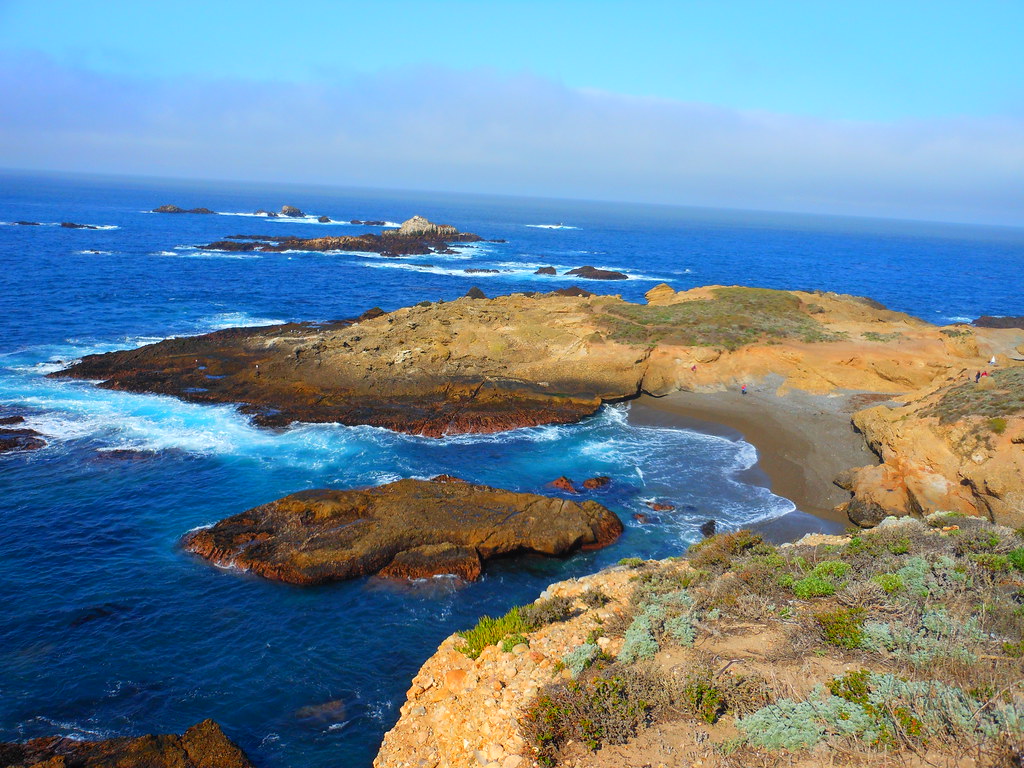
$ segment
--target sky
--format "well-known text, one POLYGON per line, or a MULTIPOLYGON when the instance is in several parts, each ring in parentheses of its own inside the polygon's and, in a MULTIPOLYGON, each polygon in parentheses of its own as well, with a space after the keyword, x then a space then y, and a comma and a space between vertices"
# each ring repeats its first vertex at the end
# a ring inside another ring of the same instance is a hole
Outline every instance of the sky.
POLYGON ((320 2, 93 2, 0 0, 0 168, 512 194, 1024 225, 1024 2, 915 0, 622 2, 547 0, 320 2))

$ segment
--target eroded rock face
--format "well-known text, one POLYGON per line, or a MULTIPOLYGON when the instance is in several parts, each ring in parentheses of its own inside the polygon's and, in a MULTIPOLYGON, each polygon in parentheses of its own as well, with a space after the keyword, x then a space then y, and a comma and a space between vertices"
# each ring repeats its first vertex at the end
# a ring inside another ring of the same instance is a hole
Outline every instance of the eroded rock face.
POLYGON ((79 741, 55 737, 36 739, 23 743, 0 743, 0 768, 223 768, 253 768, 244 752, 228 739, 214 721, 206 720, 188 729, 183 735, 148 735, 136 738, 122 738, 99 741, 79 741))
POLYGON ((420 578, 452 572, 468 580, 479 576, 483 560, 499 555, 526 552, 555 556, 611 544, 623 530, 616 515, 594 501, 577 502, 531 494, 506 491, 445 478, 430 481, 408 479, 365 490, 306 490, 225 519, 210 528, 191 532, 182 539, 184 548, 220 565, 245 569, 271 579, 300 584, 315 584, 373 574, 402 578, 420 578))

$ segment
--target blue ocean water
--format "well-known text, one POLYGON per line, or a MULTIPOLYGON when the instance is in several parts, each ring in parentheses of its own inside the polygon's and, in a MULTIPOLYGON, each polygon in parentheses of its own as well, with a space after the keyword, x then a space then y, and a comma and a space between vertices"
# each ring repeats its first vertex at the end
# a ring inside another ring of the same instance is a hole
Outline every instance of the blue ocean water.
POLYGON ((608 407, 582 424, 435 440, 370 429, 305 424, 283 431, 257 430, 229 406, 199 406, 168 398, 111 392, 43 376, 84 354, 237 325, 351 317, 374 305, 388 310, 426 299, 455 299, 476 284, 490 295, 571 285, 577 280, 532 275, 537 266, 596 266, 626 271, 632 280, 585 286, 634 300, 660 281, 681 289, 709 283, 856 292, 934 322, 965 321, 983 314, 1024 314, 1024 230, 646 206, 357 190, 6 175, 0 176, 0 220, 44 222, 40 227, 0 226, 0 412, 22 414, 50 443, 40 451, 0 456, 3 533, 0 550, 0 741, 56 734, 87 738, 179 731, 211 716, 263 767, 369 765, 416 669, 448 633, 536 596, 549 582, 592 571, 628 555, 662 557, 680 552, 709 517, 731 528, 786 513, 794 505, 771 494, 751 471, 755 449, 736 439, 630 424, 627 405, 608 407), (472 586, 444 579, 406 586, 367 579, 316 588, 297 588, 211 567, 180 552, 176 542, 188 530, 304 487, 353 487, 445 472, 501 487, 540 492, 553 477, 609 474, 615 482, 595 495, 627 522, 627 532, 615 546, 563 560, 528 558, 498 562, 472 586), (337 219, 402 221, 415 213, 508 243, 474 245, 455 255, 387 259, 371 255, 310 253, 220 254, 195 247, 230 234, 326 234, 364 231, 351 225, 262 219, 243 214, 284 204, 337 219), (671 500, 678 509, 645 526, 632 519, 651 498, 671 500), (145 212, 163 203, 213 208, 223 216, 158 215, 145 212), (60 229, 61 220, 103 226, 97 230, 60 229), (498 274, 465 274, 466 267, 499 269, 498 274), (133 460, 117 459, 116 448, 138 451, 133 460))

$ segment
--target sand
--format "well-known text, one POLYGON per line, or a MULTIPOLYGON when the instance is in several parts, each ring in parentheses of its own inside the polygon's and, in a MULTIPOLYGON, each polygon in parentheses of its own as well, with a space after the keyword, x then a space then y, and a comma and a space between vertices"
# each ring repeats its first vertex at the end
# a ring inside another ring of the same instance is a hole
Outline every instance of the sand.
POLYGON ((790 541, 807 532, 839 533, 851 524, 845 516, 833 510, 835 506, 849 500, 850 494, 832 483, 835 476, 846 469, 879 463, 878 457, 867 447, 861 435, 855 431, 850 421, 853 412, 870 404, 870 394, 849 392, 826 395, 811 395, 797 390, 779 396, 772 382, 749 387, 746 396, 738 391, 704 393, 678 392, 657 398, 645 394, 632 402, 629 419, 636 424, 682 428, 744 440, 754 445, 758 453, 758 466, 748 479, 757 483, 759 474, 773 492, 794 502, 797 511, 758 526, 762 533, 773 540, 790 541))

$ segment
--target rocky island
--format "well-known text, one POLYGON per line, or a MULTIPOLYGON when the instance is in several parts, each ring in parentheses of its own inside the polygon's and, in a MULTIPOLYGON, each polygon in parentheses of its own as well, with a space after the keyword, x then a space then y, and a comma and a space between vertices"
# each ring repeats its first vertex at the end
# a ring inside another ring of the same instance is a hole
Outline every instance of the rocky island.
POLYGON ((526 294, 420 305, 327 325, 290 325, 220 331, 199 337, 172 339, 133 350, 90 356, 56 375, 101 380, 106 388, 174 395, 195 402, 236 402, 260 424, 279 427, 294 421, 367 424, 431 437, 578 421, 607 402, 672 392, 738 390, 742 384, 777 379, 780 395, 795 389, 818 394, 846 391, 870 393, 890 402, 857 412, 854 423, 884 463, 851 472, 839 480, 853 495, 847 511, 853 521, 869 526, 886 515, 957 511, 1012 525, 1024 525, 1024 402, 1020 362, 1010 357, 1024 340, 1021 330, 934 326, 866 299, 834 294, 713 286, 678 292, 663 284, 648 291, 646 304, 634 304, 613 296, 526 294), (979 372, 995 354, 1000 366, 982 379, 979 372))
MULTIPOLYGON (((200 246, 204 250, 214 250, 240 252, 279 252, 291 250, 322 251, 343 251, 377 253, 387 256, 399 256, 434 253, 452 253, 449 244, 480 242, 483 238, 475 234, 459 232, 455 226, 435 224, 420 216, 415 216, 405 222, 397 229, 387 229, 379 234, 371 233, 358 235, 309 238, 301 238, 293 236, 275 237, 264 235, 230 235, 226 239, 200 246)), ((282 212, 282 216, 303 215, 286 213, 282 212)))
POLYGON ((468 581, 480 577, 483 561, 501 555, 532 553, 554 556, 569 554, 581 548, 600 548, 613 542, 623 529, 616 515, 594 501, 575 502, 565 499, 507 491, 476 485, 446 475, 428 481, 409 479, 361 490, 305 490, 226 519, 211 527, 191 532, 183 539, 184 548, 219 565, 250 571, 267 578, 298 584, 315 584, 373 574, 389 578, 416 579, 451 573, 468 581))

